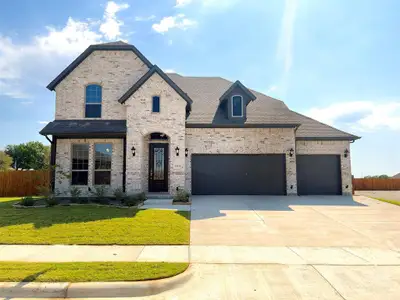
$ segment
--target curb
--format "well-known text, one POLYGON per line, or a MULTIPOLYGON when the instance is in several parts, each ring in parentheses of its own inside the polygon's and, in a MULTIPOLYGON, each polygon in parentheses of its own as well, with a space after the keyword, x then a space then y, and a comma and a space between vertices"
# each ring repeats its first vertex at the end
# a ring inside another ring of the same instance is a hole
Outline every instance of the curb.
POLYGON ((175 288, 189 281, 192 276, 191 265, 184 272, 173 277, 163 279, 137 282, 97 282, 75 283, 46 283, 24 282, 0 282, 0 297, 7 298, 102 298, 125 297, 139 297, 155 295, 175 288))

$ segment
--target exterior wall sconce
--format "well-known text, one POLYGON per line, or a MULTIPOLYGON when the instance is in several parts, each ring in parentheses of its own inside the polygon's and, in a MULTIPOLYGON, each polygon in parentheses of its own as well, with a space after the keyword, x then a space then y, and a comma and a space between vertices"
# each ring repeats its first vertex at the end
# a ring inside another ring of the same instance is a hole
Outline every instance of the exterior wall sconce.
POLYGON ((179 147, 177 147, 175 148, 176 156, 179 156, 179 147))
POLYGON ((185 156, 188 157, 188 148, 185 148, 185 156))
POLYGON ((349 150, 347 149, 345 149, 344 153, 344 157, 347 158, 349 153, 349 150))
POLYGON ((293 157, 294 153, 294 149, 292 147, 289 151, 289 156, 292 157, 293 157))
POLYGON ((133 147, 131 148, 132 154, 132 156, 135 156, 136 155, 136 151, 135 147, 133 147))

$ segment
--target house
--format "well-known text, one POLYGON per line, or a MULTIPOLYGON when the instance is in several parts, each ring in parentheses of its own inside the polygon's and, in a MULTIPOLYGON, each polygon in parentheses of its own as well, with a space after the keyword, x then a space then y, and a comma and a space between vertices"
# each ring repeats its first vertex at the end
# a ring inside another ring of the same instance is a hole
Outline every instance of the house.
POLYGON ((352 194, 350 144, 359 138, 292 111, 283 102, 250 89, 239 81, 231 82, 220 77, 193 77, 164 73, 160 68, 152 64, 135 46, 120 42, 91 45, 46 87, 56 93, 55 119, 40 131, 51 141, 51 160, 57 167, 55 186, 61 193, 68 193, 71 185, 79 187, 85 194, 96 185, 106 185, 110 189, 123 188, 127 193, 144 192, 166 192, 172 194, 183 188, 194 194, 265 195, 352 194), (66 172, 69 177, 59 175, 66 172))

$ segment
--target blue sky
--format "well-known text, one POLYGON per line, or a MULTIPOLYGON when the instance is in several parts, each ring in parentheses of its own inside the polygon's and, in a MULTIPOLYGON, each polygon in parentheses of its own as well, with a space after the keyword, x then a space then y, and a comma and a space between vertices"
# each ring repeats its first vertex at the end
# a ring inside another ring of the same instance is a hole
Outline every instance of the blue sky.
POLYGON ((3 4, 0 15, 0 149, 9 144, 36 140, 47 141, 37 133, 46 123, 54 118, 55 94, 44 87, 90 44, 118 40, 127 41, 137 46, 151 62, 168 71, 173 70, 184 75, 221 76, 231 80, 240 80, 249 87, 284 101, 292 109, 362 137, 351 146, 354 176, 388 173, 392 176, 400 171, 400 57, 399 53, 400 39, 398 34, 400 2, 387 0, 378 1, 364 0, 285 0, 154 0, 110 1, 86 0, 52 1, 48 0, 26 1, 13 0, 3 4))

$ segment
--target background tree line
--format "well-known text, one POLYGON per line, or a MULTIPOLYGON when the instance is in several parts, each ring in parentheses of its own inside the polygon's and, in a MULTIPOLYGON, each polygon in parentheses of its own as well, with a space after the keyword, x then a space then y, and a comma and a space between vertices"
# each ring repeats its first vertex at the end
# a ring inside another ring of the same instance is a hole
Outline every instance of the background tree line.
POLYGON ((50 146, 44 145, 43 143, 35 141, 30 142, 16 145, 7 145, 4 150, 5 151, 0 151, 0 170, 4 171, 12 168, 18 170, 30 170, 28 169, 38 170, 48 168, 50 164, 50 146))

